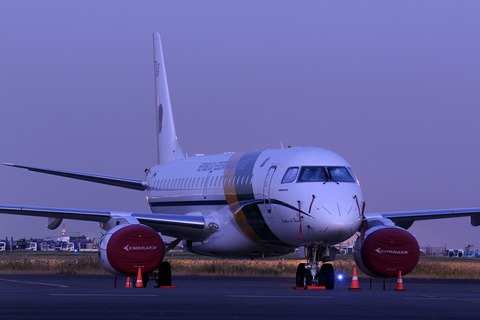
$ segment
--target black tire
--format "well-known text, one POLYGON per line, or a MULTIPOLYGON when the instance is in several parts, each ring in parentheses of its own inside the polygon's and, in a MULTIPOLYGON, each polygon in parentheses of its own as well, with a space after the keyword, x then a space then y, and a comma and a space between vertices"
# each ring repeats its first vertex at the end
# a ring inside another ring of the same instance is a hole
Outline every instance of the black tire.
POLYGON ((305 263, 300 263, 297 268, 296 275, 296 287, 304 287, 304 277, 306 269, 305 268, 305 263))
POLYGON ((171 286, 171 267, 169 263, 167 262, 162 262, 160 266, 158 268, 158 275, 157 284, 159 287, 162 286, 171 286))
POLYGON ((148 274, 144 274, 142 275, 143 287, 146 288, 147 286, 147 284, 149 280, 149 276, 148 274))
POLYGON ((312 278, 311 274, 305 267, 305 263, 300 263, 297 268, 296 277, 296 286, 298 287, 302 287, 311 286, 312 284, 312 278))
POLYGON ((311 286, 313 283, 313 278, 309 270, 306 270, 304 277, 304 284, 305 288, 307 286, 311 286))
POLYGON ((332 264, 328 263, 324 263, 321 267, 319 277, 319 285, 327 287, 326 288, 326 290, 333 290, 335 285, 335 279, 334 268, 332 264))

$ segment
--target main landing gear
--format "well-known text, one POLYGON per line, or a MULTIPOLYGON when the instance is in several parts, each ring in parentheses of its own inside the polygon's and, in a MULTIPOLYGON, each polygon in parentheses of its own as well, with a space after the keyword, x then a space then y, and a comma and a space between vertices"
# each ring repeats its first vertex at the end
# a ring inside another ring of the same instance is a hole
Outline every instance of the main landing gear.
POLYGON ((166 287, 170 287, 172 286, 171 281, 172 276, 171 275, 171 267, 169 263, 170 262, 167 262, 163 261, 158 268, 154 272, 149 275, 144 275, 143 277, 144 287, 146 287, 148 281, 151 280, 156 282, 155 288, 159 288, 166 287))
POLYGON ((305 248, 307 260, 307 263, 300 263, 297 268, 296 277, 296 286, 306 288, 309 286, 325 286, 326 290, 334 290, 335 281, 334 268, 332 264, 327 261, 330 261, 329 254, 329 247, 312 247, 306 246, 305 248))

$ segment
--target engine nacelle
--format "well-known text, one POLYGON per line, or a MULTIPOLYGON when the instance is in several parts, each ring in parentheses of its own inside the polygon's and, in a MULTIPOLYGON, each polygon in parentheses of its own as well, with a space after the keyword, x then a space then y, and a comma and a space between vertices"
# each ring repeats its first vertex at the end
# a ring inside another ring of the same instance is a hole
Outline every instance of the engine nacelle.
POLYGON ((415 237, 407 231, 399 227, 377 226, 367 230, 362 243, 361 235, 357 238, 354 248, 354 259, 358 267, 365 273, 370 276, 377 277, 386 277, 397 276, 399 271, 404 275, 412 271, 418 263, 420 252, 418 243, 415 237))
POLYGON ((164 244, 162 239, 158 233, 150 227, 139 224, 124 224, 111 229, 103 237, 101 241, 99 254, 101 263, 105 270, 117 275, 136 276, 140 266, 142 273, 151 273, 160 265, 163 260, 165 252, 164 244))

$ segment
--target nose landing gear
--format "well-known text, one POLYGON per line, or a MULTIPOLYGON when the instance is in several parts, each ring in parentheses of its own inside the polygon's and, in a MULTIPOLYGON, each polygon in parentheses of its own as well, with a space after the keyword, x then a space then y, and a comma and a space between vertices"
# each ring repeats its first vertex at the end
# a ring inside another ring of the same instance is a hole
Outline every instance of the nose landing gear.
POLYGON ((324 286, 326 290, 333 290, 335 283, 334 267, 330 262, 329 247, 305 246, 307 261, 306 263, 300 263, 297 268, 296 277, 296 287, 303 287, 306 289, 310 286, 324 286))

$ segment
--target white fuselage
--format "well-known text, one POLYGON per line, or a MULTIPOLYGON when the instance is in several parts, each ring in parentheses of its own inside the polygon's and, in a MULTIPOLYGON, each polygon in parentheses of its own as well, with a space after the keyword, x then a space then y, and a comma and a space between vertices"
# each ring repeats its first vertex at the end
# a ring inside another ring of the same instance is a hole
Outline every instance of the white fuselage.
POLYGON ((301 245, 310 244, 332 245, 350 238, 359 228, 362 220, 361 209, 363 198, 359 184, 349 164, 337 154, 325 149, 309 147, 294 148, 192 157, 168 162, 154 167, 147 172, 149 188, 147 199, 153 212, 203 215, 218 222, 219 230, 203 241, 199 242, 187 242, 189 249, 195 253, 224 256, 248 256, 278 254, 284 254, 301 245))

